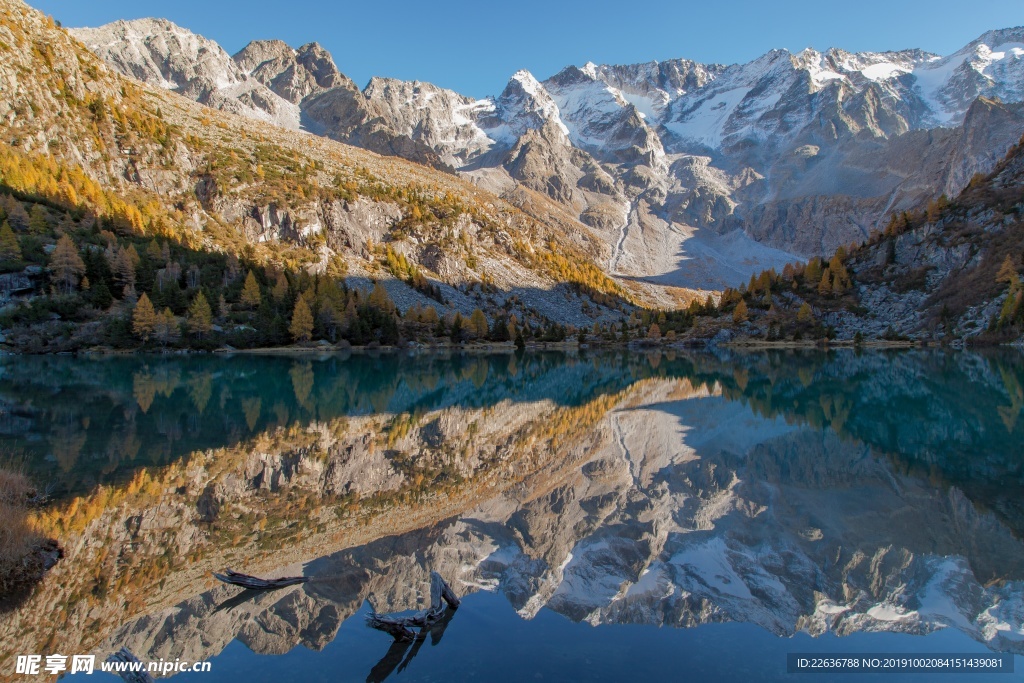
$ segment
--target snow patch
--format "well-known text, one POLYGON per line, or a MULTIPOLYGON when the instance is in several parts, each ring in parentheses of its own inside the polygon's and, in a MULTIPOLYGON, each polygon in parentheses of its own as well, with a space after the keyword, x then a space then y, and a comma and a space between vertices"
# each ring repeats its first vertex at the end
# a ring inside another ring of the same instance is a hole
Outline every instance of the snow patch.
POLYGON ((970 632, 975 626, 963 614, 951 597, 955 593, 962 592, 962 587, 974 581, 969 569, 960 561, 953 559, 942 559, 935 568, 935 573, 927 585, 921 597, 918 612, 923 617, 927 617, 944 625, 951 625, 970 632))
POLYGON ((821 614, 830 615, 835 615, 844 613, 849 611, 851 607, 836 604, 828 600, 826 600, 819 603, 816 607, 816 612, 821 614))
POLYGON ((916 89, 919 95, 932 112, 935 118, 941 125, 946 126, 955 125, 955 112, 948 109, 942 101, 941 90, 948 84, 954 73, 967 59, 966 53, 942 59, 937 59, 914 70, 913 72, 916 84, 916 89))
POLYGON ((702 102, 693 110, 677 121, 666 123, 664 127, 681 138, 695 141, 712 148, 717 148, 721 146, 725 126, 735 110, 752 89, 748 86, 717 93, 702 102))
POLYGON ((687 549, 672 556, 669 562, 687 571, 694 573, 699 580, 710 589, 746 600, 752 600, 753 596, 744 581, 734 570, 728 556, 728 549, 723 539, 715 538, 702 545, 687 549))
POLYGON ((864 67, 860 73, 869 80, 878 82, 888 80, 902 74, 906 73, 911 70, 900 65, 889 62, 881 62, 864 67))

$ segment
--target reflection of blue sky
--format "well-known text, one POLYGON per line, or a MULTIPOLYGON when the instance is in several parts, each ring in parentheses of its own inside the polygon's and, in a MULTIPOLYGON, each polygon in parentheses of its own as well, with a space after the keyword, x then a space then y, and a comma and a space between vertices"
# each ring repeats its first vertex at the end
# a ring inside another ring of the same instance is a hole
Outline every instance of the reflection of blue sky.
MULTIPOLYGON (((712 624, 690 629, 646 628, 624 625, 593 626, 573 622, 549 610, 542 610, 534 620, 522 620, 499 594, 475 593, 466 598, 437 645, 428 639, 405 671, 387 680, 404 681, 453 681, 486 680, 498 683, 528 681, 641 681, 664 680, 713 681, 722 683, 785 682, 825 683, 835 678, 810 674, 789 675, 785 673, 787 652, 854 653, 886 652, 987 653, 984 647, 952 628, 921 636, 892 633, 858 633, 843 637, 829 635, 813 638, 802 632, 784 640, 754 625, 736 623, 712 624)), ((237 639, 212 658, 212 673, 178 675, 173 680, 215 683, 222 681, 362 681, 390 647, 390 637, 365 627, 366 606, 341 624, 335 637, 319 651, 298 645, 279 655, 257 655, 237 639)), ((885 675, 885 683, 920 683, 928 678, 919 674, 885 675)), ((947 677, 960 683, 991 683, 1004 677, 988 675, 947 677)), ((843 681, 875 681, 881 678, 844 674, 843 681)), ((1024 656, 1014 657, 1017 672, 1024 666, 1024 656)))

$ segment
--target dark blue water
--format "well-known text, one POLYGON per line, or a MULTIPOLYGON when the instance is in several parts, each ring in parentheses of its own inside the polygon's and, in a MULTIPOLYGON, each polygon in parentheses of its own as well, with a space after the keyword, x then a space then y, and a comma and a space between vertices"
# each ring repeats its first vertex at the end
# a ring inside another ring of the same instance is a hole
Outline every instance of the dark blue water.
MULTIPOLYGON (((528 622, 517 615, 501 596, 481 591, 465 600, 437 643, 426 637, 412 653, 413 646, 398 648, 388 658, 391 637, 365 627, 366 608, 343 623, 335 639, 318 653, 299 646, 280 656, 258 656, 236 640, 211 661, 211 672, 175 675, 175 681, 360 682, 380 679, 390 670, 387 680, 414 682, 478 681, 508 682, 529 681, 565 682, 582 681, 602 682, 679 680, 729 683, 799 681, 818 683, 834 680, 872 680, 922 683, 929 680, 994 682, 1020 679, 1020 674, 910 674, 844 675, 787 674, 787 652, 850 653, 912 652, 917 653, 990 653, 985 647, 950 629, 923 636, 883 633, 867 633, 841 637, 826 635, 816 638, 801 633, 785 640, 749 624, 710 624, 690 629, 657 628, 623 625, 592 626, 571 621, 546 609, 528 622)), ((1024 656, 1015 656, 1015 672, 1023 672, 1024 656)))

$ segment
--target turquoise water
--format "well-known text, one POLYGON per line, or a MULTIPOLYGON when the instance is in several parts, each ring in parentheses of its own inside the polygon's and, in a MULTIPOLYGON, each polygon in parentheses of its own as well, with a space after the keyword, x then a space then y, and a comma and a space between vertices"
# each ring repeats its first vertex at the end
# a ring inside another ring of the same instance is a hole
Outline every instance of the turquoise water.
MULTIPOLYGON (((125 645, 142 660, 209 660, 212 672, 176 675, 179 680, 617 680, 816 681, 834 676, 786 673, 787 653, 1009 653, 1024 671, 1024 361, 1020 352, 958 353, 923 350, 903 352, 632 353, 131 358, 17 358, 0 362, 0 432, 4 445, 51 498, 70 555, 4 627, 21 639, 16 647, 107 653, 125 645), (430 570, 438 570, 464 599, 460 609, 414 644, 398 644, 364 624, 372 602, 383 613, 421 608, 430 570), (306 575, 310 582, 278 591, 246 592, 204 579, 225 566, 262 575, 306 575), (42 603, 67 607, 57 644, 24 635, 42 603), (78 523, 99 490, 105 504, 78 523)), ((928 674, 843 675, 842 680, 931 680, 928 674)), ((1012 680, 1015 674, 942 674, 940 680, 1012 680)))
POLYGON ((7 450, 25 461, 34 478, 49 485, 55 496, 87 492, 97 485, 122 481, 140 467, 165 465, 198 450, 234 445, 269 430, 344 417, 378 414, 410 414, 452 406, 492 406, 500 402, 550 400, 564 404, 578 404, 604 392, 621 390, 637 377, 653 374, 645 358, 619 354, 582 359, 553 354, 507 355, 407 355, 303 356, 238 355, 225 357, 208 355, 179 357, 135 356, 83 360, 62 356, 19 357, 0 361, 0 435, 7 450))

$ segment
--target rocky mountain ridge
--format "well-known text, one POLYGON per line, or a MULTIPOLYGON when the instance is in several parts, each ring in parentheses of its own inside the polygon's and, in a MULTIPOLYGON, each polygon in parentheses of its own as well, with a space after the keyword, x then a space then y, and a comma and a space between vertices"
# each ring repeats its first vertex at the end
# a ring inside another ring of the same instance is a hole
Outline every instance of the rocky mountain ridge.
POLYGON ((212 40, 179 38, 184 29, 146 19, 73 32, 116 69, 220 108, 246 110, 255 118, 271 119, 386 154, 392 154, 456 172, 493 191, 507 194, 520 185, 547 195, 596 230, 612 251, 606 271, 653 282, 701 288, 737 284, 752 272, 865 238, 892 214, 943 193, 956 194, 976 172, 987 172, 1024 131, 1024 29, 992 30, 945 58, 918 50, 878 53, 773 51, 747 64, 705 65, 682 59, 642 64, 570 66, 542 82, 525 70, 515 73, 499 96, 476 100, 426 83, 374 78, 361 92, 315 43, 295 50, 275 41, 254 42, 230 59, 212 40), (206 84, 220 82, 227 104, 206 93, 206 84), (278 113, 297 106, 300 114, 285 121, 278 113), (270 91, 277 101, 253 97, 270 91), (202 60, 193 44, 205 47, 202 60), (175 66, 184 59, 193 70, 175 66))
MULTIPOLYGON (((54 21, 16 0, 3 0, 0 28, 0 127, 3 194, 20 193, 24 201, 45 202, 51 228, 65 212, 75 213, 76 229, 99 223, 127 234, 173 239, 191 248, 247 255, 266 264, 350 278, 367 292, 373 280, 382 280, 401 311, 420 305, 436 306, 441 315, 484 309, 492 318, 504 302, 523 301, 541 317, 586 327, 593 325, 591 295, 602 289, 621 301, 629 295, 599 270, 611 250, 590 230, 545 196, 525 190, 513 204, 450 174, 273 124, 275 113, 299 111, 208 44, 161 21, 117 29, 132 40, 159 30, 161 37, 140 45, 121 65, 138 64, 138 77, 161 80, 158 88, 136 82, 107 67, 54 21), (233 114, 246 103, 275 99, 285 102, 258 121, 233 114), (439 290, 433 299, 411 285, 410 266, 439 290), (605 285, 569 284, 584 268, 605 285), (385 244, 408 263, 404 270, 388 265, 385 244), (167 89, 172 88, 229 112, 201 106, 167 89), (168 64, 154 56, 168 51, 180 56, 168 64)), ((274 53, 281 64, 294 58, 296 77, 267 79, 272 86, 293 96, 322 91, 337 96, 346 84, 314 45, 303 50, 274 53)), ((263 51, 250 50, 247 58, 265 64, 275 45, 263 51)))
POLYGON ((834 298, 819 301, 822 320, 836 329, 841 338, 898 336, 966 344, 980 340, 1004 343, 1024 340, 1024 306, 1021 301, 1022 243, 1024 236, 1024 137, 988 176, 975 176, 964 191, 951 200, 933 200, 925 210, 903 213, 863 246, 851 251, 844 266, 852 279, 855 307, 834 298))

